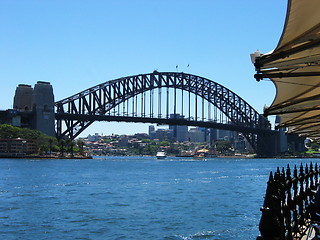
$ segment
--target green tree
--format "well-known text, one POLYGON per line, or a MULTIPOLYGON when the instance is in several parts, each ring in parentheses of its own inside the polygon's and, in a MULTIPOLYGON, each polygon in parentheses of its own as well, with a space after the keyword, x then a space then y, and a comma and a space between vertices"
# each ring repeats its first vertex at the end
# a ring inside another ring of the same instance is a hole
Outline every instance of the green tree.
POLYGON ((76 143, 79 149, 79 153, 82 155, 84 155, 84 145, 85 145, 83 141, 82 140, 78 140, 76 143))
POLYGON ((34 140, 37 144, 41 152, 47 152, 50 147, 50 144, 57 144, 57 142, 56 138, 52 137, 50 137, 37 130, 31 130, 33 129, 15 127, 7 124, 0 124, 0 138, 5 139, 11 139, 18 138, 30 140, 34 140))
POLYGON ((223 152, 221 153, 228 151, 232 146, 230 141, 220 140, 219 140, 215 142, 216 150, 219 152, 223 152))
POLYGON ((162 141, 158 144, 161 146, 168 146, 171 144, 167 141, 162 141))
POLYGON ((310 148, 314 151, 318 151, 319 149, 319 144, 315 142, 313 142, 310 144, 310 148))
POLYGON ((65 148, 66 144, 64 139, 59 139, 58 144, 59 144, 60 154, 62 156, 64 156, 65 148))
POLYGON ((71 156, 74 156, 74 148, 75 144, 74 141, 68 138, 64 140, 66 141, 65 142, 66 152, 67 152, 71 154, 71 156))

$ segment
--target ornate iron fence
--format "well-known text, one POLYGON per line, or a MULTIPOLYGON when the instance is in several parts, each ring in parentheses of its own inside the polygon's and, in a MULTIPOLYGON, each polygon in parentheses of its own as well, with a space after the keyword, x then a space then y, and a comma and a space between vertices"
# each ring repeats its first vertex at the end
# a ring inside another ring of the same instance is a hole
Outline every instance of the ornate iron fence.
POLYGON ((293 175, 289 165, 281 170, 278 168, 274 175, 271 171, 269 179, 267 184, 267 188, 263 206, 261 209, 262 213, 259 226, 261 236, 257 237, 257 240, 288 240, 299 239, 306 230, 306 228, 311 218, 313 200, 319 184, 319 176, 320 172, 317 163, 314 167, 311 162, 310 165, 306 165, 304 168, 301 163, 300 168, 294 167, 293 175))

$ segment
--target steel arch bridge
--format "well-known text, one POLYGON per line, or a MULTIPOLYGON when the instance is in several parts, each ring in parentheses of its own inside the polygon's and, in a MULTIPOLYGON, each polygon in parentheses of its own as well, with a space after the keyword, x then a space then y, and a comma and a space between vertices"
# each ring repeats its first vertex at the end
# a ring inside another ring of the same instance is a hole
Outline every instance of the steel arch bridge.
POLYGON ((175 125, 182 125, 197 126, 209 128, 230 130, 240 132, 244 135, 252 146, 255 151, 258 147, 259 135, 269 133, 271 128, 269 121, 251 107, 246 101, 232 91, 214 81, 198 76, 186 73, 170 72, 161 72, 155 71, 152 73, 135 75, 112 80, 95 86, 69 97, 55 103, 56 109, 56 132, 58 138, 62 138, 67 137, 71 139, 75 138, 85 129, 95 121, 141 122, 175 125))

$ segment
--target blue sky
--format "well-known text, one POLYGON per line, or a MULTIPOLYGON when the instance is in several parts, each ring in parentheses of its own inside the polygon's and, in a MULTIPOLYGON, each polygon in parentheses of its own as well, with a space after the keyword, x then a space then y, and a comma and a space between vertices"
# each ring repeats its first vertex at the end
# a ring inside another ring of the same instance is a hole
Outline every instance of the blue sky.
MULTIPOLYGON (((1 83, 0 110, 12 108, 14 92, 17 85, 22 83, 33 85, 40 80, 50 82, 53 86, 56 101, 62 99, 100 83, 125 76, 151 72, 156 69, 160 71, 176 71, 176 65, 180 66, 178 70, 201 76, 217 82, 234 91, 261 113, 264 105, 271 105, 275 95, 275 88, 270 81, 256 82, 253 76, 255 72, 249 54, 258 49, 263 53, 268 52, 276 47, 282 31, 285 18, 287 4, 287 0, 219 0, 59 0, 0 0, 0 79, 1 83)), ((94 123, 83 135, 96 132, 106 134, 116 133, 121 134, 131 134, 137 132, 147 132, 148 124, 102 123, 94 123)))

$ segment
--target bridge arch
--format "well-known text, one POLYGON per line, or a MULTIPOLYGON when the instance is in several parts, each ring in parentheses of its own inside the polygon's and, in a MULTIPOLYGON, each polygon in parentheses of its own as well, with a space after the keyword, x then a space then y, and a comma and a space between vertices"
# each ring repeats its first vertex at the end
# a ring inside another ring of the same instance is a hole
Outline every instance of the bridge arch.
POLYGON ((210 128, 216 128, 232 130, 242 132, 254 148, 257 149, 257 134, 265 131, 269 131, 271 127, 269 122, 243 99, 232 91, 218 83, 202 77, 186 73, 168 72, 161 72, 155 71, 152 73, 135 75, 112 80, 95 86, 64 99, 56 102, 56 130, 58 138, 67 137, 73 139, 77 137, 82 131, 95 121, 116 121, 157 123, 182 125, 199 126, 210 128), (204 101, 212 105, 225 115, 229 123, 219 123, 213 118, 208 117, 204 119, 204 101), (161 106, 162 102, 161 98, 166 98, 166 102, 167 106, 161 106), (141 105, 140 114, 137 113, 137 104, 141 105), (190 98, 191 93, 194 97, 195 104, 190 98), (122 114, 120 114, 120 107, 121 103, 123 108, 122 114), (157 97, 152 96, 157 88, 157 97), (197 102, 199 98, 203 102, 199 105, 197 102), (182 95, 178 96, 177 91, 181 91, 182 95), (187 113, 183 113, 183 109, 187 109, 187 113), (169 107, 169 97, 172 101, 169 107), (148 91, 150 92, 149 96, 145 96, 148 91), (197 114, 201 111, 202 117, 197 114), (130 108, 132 108, 132 112, 128 113, 130 108), (141 99, 136 99, 139 94, 141 99), (133 103, 128 103, 131 98, 133 103), (162 89, 166 90, 162 94, 162 89), (186 92, 188 96, 182 94, 186 92), (158 108, 156 112, 154 108, 158 108), (119 111, 116 111, 117 106, 119 111))

